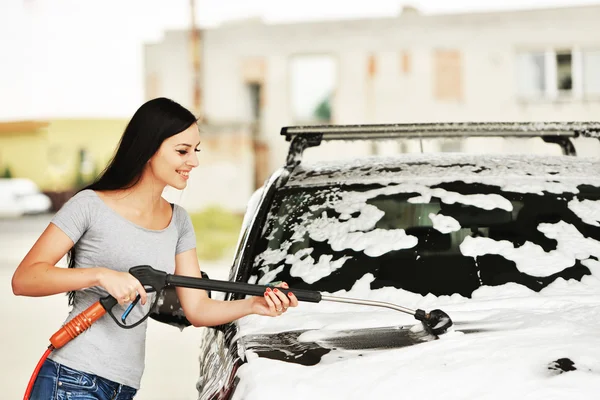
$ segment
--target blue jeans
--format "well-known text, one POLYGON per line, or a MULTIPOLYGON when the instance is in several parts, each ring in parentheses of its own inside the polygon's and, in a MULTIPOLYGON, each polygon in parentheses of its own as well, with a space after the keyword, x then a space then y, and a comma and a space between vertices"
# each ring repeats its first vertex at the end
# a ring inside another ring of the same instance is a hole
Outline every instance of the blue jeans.
POLYGON ((48 359, 46 359, 39 372, 31 393, 30 400, 131 400, 136 393, 136 389, 109 380, 95 375, 82 372, 72 369, 48 359))

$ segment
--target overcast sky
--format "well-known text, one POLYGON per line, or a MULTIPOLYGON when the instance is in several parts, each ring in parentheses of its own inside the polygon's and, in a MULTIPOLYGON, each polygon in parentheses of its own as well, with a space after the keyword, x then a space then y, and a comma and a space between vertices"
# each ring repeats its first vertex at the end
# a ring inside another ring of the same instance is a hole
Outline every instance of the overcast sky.
MULTIPOLYGON (((186 27, 190 21, 188 0, 0 0, 0 120, 61 117, 129 117, 143 101, 142 46, 144 42, 158 40, 164 30, 186 27)), ((214 26, 226 20, 259 16, 272 23, 302 20, 348 18, 396 15, 404 3, 415 6, 424 13, 444 13, 590 4, 599 4, 600 0, 416 0, 410 2, 394 0, 304 0, 300 2, 285 0, 197 0, 197 21, 206 26, 214 26)))

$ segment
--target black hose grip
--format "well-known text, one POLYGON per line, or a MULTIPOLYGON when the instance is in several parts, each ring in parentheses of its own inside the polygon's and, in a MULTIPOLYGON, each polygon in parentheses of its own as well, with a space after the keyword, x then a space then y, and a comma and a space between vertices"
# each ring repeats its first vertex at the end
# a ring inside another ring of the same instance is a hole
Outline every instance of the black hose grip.
POLYGON ((424 310, 420 309, 417 309, 415 312, 415 319, 419 320, 420 321, 425 321, 427 318, 427 314, 424 310))
POLYGON ((158 294, 166 286, 167 282, 167 277, 168 275, 165 271, 157 270, 148 265, 139 265, 129 269, 129 273, 135 277, 143 286, 151 286, 158 294))
POLYGON ((109 295, 105 297, 100 299, 99 301, 103 307, 107 312, 111 312, 110 311, 118 302, 113 296, 109 295))

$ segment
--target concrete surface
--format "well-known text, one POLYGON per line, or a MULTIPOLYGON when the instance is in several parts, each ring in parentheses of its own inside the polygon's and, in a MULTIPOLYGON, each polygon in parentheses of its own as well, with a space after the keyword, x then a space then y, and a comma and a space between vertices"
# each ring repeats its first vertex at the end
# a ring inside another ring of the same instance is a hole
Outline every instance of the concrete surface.
MULTIPOLYGON (((64 294, 40 298, 17 297, 12 294, 11 280, 14 270, 48 224, 51 216, 43 215, 10 220, 0 220, 0 298, 2 322, 3 328, 0 332, 0 342, 4 347, 2 354, 3 372, 0 376, 0 386, 3 390, 2 399, 21 399, 37 362, 49 344, 49 339, 61 326, 68 312, 67 299, 64 294)), ((150 320, 147 337, 146 368, 136 400, 186 400, 197 399, 196 384, 199 368, 198 364, 200 329, 208 329, 188 327, 181 332, 176 328, 150 320)), ((227 265, 223 263, 208 265, 202 262, 204 270, 212 277, 218 279, 226 279, 228 274, 227 265)))

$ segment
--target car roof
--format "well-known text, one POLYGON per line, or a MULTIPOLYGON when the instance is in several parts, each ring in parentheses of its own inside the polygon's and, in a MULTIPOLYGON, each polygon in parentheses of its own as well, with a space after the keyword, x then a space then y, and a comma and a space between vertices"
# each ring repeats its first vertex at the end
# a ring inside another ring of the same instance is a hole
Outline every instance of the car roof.
POLYGON ((388 156, 370 157, 350 160, 324 161, 313 163, 303 162, 294 168, 285 186, 290 187, 315 186, 325 186, 342 183, 347 184, 386 184, 417 179, 446 181, 458 180, 472 182, 493 184, 513 179, 552 182, 567 180, 572 181, 591 182, 600 185, 600 158, 538 155, 470 154, 448 153, 434 153, 430 154, 404 154, 396 156, 388 156))

